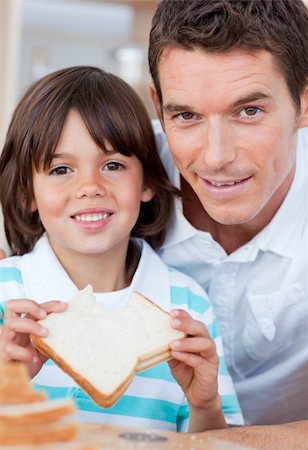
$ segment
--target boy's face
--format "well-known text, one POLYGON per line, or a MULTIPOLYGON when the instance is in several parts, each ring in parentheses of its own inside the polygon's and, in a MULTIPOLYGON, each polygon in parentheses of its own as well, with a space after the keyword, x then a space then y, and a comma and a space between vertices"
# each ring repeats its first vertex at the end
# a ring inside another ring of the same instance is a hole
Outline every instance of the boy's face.
POLYGON ((95 144, 79 114, 73 110, 67 116, 52 162, 48 170, 34 171, 33 177, 34 193, 33 210, 37 209, 52 246, 60 260, 65 256, 66 263, 78 254, 107 255, 112 260, 118 261, 125 257, 130 233, 138 218, 141 201, 149 201, 153 195, 151 189, 144 186, 142 165, 135 156, 127 157, 114 151, 106 141, 106 147, 111 153, 105 153, 95 144))
POLYGON ((190 51, 177 48, 167 48, 162 54, 159 65, 159 75, 163 101, 161 106, 153 88, 153 98, 167 136, 170 148, 180 172, 194 190, 207 213, 218 223, 228 225, 244 224, 252 227, 261 228, 269 222, 283 200, 291 184, 295 168, 296 130, 308 124, 308 88, 302 98, 302 109, 300 113, 296 111, 283 76, 276 67, 271 54, 265 51, 251 52, 236 50, 224 54, 206 53, 196 49, 190 51))

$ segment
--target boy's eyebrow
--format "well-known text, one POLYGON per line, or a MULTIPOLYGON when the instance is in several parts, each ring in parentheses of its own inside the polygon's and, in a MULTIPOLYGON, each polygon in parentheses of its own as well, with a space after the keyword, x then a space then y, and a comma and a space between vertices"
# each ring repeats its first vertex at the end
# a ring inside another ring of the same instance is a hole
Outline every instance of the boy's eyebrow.
MULTIPOLYGON (((52 159, 64 159, 73 158, 74 156, 74 154, 65 152, 58 152, 53 154, 52 159)), ((101 149, 103 150, 105 154, 112 154, 119 153, 117 150, 113 149, 101 149)))
POLYGON ((59 153, 55 153, 52 155, 52 159, 63 159, 72 157, 73 155, 69 153, 63 152, 57 152, 59 153))

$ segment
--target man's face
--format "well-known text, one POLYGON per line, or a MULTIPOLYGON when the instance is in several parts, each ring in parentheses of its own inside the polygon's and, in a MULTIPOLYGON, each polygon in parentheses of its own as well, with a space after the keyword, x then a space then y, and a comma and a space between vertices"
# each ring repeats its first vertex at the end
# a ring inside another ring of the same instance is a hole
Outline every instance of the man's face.
POLYGON ((154 99, 158 112, 162 106, 161 120, 178 169, 194 190, 206 211, 216 222, 227 225, 246 224, 258 228, 264 226, 274 215, 284 198, 293 179, 295 166, 296 132, 298 128, 307 125, 307 89, 302 102, 302 111, 298 113, 293 103, 284 78, 277 68, 270 53, 265 51, 251 52, 240 50, 234 50, 224 54, 206 53, 199 50, 185 50, 177 48, 168 48, 163 52, 159 65, 159 73, 162 95, 162 105, 159 104, 157 97, 154 92, 154 99))

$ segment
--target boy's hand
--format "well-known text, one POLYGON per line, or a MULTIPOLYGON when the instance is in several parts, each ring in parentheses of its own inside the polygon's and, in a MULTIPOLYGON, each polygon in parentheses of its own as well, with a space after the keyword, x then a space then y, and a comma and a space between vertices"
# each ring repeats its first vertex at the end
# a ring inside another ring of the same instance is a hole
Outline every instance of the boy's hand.
POLYGON ((51 301, 40 305, 32 300, 19 299, 17 300, 9 300, 6 305, 4 320, 4 324, 2 327, 0 337, 0 360, 5 361, 19 361, 23 362, 28 366, 29 372, 31 377, 35 376, 41 368, 43 364, 47 359, 46 356, 39 352, 32 344, 30 340, 30 333, 35 334, 41 337, 47 336, 48 331, 37 323, 37 320, 45 318, 50 312, 62 312, 67 308, 67 303, 56 301, 51 301))
POLYGON ((3 249, 0 248, 0 259, 2 259, 6 258, 6 255, 3 249))
POLYGON ((168 362, 173 375, 183 390, 190 405, 195 408, 202 409, 211 408, 214 403, 217 402, 218 392, 218 371, 219 359, 216 350, 216 346, 204 324, 191 318, 189 314, 183 310, 174 310, 170 312, 171 318, 171 324, 173 328, 180 330, 186 333, 187 337, 183 339, 174 341, 171 344, 172 355, 173 359, 168 362))

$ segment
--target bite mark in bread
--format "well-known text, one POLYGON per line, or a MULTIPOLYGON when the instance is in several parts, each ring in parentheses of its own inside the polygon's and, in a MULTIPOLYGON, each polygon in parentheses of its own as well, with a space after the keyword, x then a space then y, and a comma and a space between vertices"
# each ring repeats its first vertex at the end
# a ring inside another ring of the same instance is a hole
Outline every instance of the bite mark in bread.
POLYGON ((72 377, 89 395, 97 404, 103 407, 110 407, 121 397, 128 387, 137 371, 146 369, 160 362, 170 359, 170 341, 184 337, 184 333, 173 329, 170 324, 169 314, 150 300, 138 293, 134 292, 125 307, 115 310, 104 308, 96 303, 91 286, 87 287, 76 294, 68 303, 68 307, 63 313, 53 313, 38 322, 50 331, 48 336, 43 338, 31 335, 32 342, 39 350, 55 361, 57 365, 72 377))

